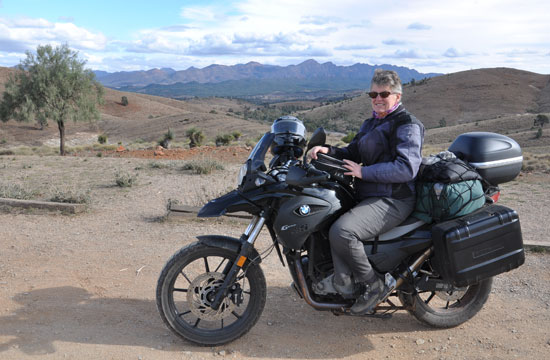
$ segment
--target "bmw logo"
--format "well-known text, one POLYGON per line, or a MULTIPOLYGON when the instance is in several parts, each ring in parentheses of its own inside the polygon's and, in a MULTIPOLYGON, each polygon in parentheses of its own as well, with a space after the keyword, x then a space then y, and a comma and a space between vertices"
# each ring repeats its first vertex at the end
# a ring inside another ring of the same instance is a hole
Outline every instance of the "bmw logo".
POLYGON ((299 209, 299 211, 300 215, 305 216, 309 215, 311 211, 311 210, 309 205, 302 205, 299 209))

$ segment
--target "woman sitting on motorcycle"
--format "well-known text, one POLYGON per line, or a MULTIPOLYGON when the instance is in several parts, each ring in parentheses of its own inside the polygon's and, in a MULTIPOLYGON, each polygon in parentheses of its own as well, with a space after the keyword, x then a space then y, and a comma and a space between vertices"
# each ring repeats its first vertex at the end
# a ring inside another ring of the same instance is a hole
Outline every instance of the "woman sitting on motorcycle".
POLYGON ((424 125, 405 109, 401 103, 402 89, 401 82, 396 72, 387 70, 377 69, 374 74, 368 94, 371 99, 374 116, 364 121, 358 133, 348 146, 340 148, 334 147, 316 146, 311 151, 311 158, 316 159, 319 152, 343 159, 349 172, 344 174, 354 176, 358 204, 334 222, 330 229, 329 238, 334 266, 333 286, 345 297, 351 297, 359 288, 359 295, 351 309, 351 314, 358 315, 369 313, 387 294, 384 283, 373 270, 366 255, 362 241, 368 241, 398 225, 410 215, 415 206, 415 192, 414 183, 422 158, 421 152, 424 135, 424 125))

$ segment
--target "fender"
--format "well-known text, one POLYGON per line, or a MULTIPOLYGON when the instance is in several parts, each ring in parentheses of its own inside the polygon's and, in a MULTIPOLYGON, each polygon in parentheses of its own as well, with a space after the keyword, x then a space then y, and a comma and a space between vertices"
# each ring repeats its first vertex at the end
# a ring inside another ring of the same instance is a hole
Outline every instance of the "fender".
MULTIPOLYGON (((202 235, 197 237, 198 241, 208 246, 214 247, 221 248, 231 251, 237 254, 240 252, 242 241, 239 239, 227 236, 219 235, 202 235)), ((249 249, 250 252, 249 261, 253 261, 254 264, 257 264, 261 263, 261 257, 255 248, 251 247, 249 249)))

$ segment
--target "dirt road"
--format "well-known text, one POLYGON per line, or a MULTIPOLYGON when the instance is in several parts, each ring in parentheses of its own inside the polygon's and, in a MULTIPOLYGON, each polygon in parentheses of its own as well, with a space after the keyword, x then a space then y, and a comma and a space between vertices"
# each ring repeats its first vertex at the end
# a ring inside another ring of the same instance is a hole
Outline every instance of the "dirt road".
MULTIPOLYGON (((316 311, 295 296, 289 287, 290 277, 273 253, 262 264, 268 283, 268 297, 265 310, 257 325, 245 337, 221 347, 197 347, 176 337, 162 324, 155 305, 156 280, 162 267, 171 254, 200 234, 217 233, 239 236, 244 227, 240 221, 204 220, 163 221, 168 199, 177 199, 194 206, 203 193, 233 186, 235 166, 229 165, 225 173, 200 176, 183 173, 175 165, 160 169, 144 159, 74 158, 2 157, 0 164, 4 181, 47 183, 66 181, 91 190, 90 209, 85 213, 73 216, 33 212, 0 214, 0 359, 208 359, 213 358, 272 359, 286 358, 303 359, 547 359, 550 349, 550 255, 528 252, 525 266, 497 277, 487 306, 472 320, 454 329, 437 330, 426 327, 404 312, 398 312, 390 319, 339 316, 316 311), (139 172, 138 185, 124 189, 114 186, 115 171, 139 172)), ((550 232, 549 224, 541 216, 549 208, 550 200, 541 197, 550 177, 532 175, 508 186, 504 190, 502 204, 518 208, 526 240, 545 240, 550 232)), ((269 243, 267 231, 261 235, 260 246, 265 248, 269 243)))

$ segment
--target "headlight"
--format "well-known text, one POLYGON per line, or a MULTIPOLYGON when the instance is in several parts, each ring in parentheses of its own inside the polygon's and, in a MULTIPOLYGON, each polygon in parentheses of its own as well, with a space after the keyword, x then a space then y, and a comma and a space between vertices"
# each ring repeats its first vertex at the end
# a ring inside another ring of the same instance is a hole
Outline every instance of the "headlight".
POLYGON ((248 161, 242 165, 239 171, 237 181, 237 186, 241 186, 245 176, 248 170, 248 163, 249 163, 248 161))

